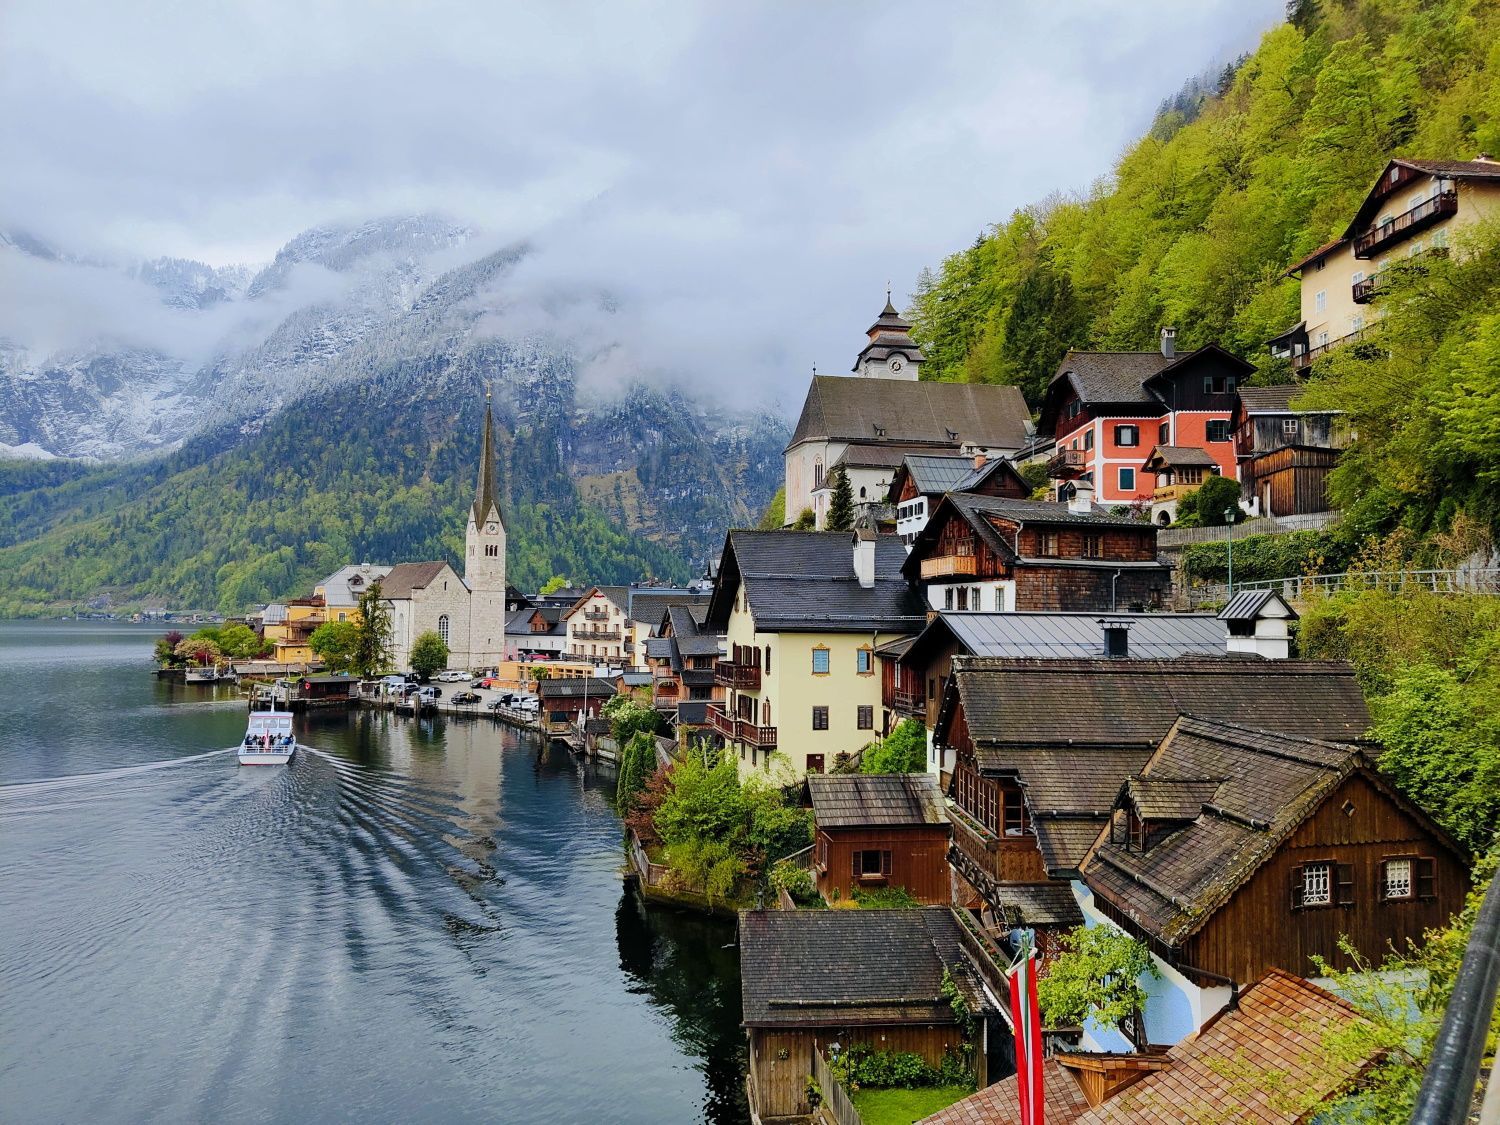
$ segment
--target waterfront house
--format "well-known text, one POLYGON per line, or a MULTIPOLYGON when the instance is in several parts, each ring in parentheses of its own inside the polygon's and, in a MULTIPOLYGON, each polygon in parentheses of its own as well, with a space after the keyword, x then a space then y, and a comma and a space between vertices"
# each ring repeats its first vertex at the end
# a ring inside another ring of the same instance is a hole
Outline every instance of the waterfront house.
POLYGON ((785 456, 785 514, 789 525, 805 510, 813 511, 818 529, 826 527, 832 469, 842 461, 849 477, 855 503, 884 501, 896 466, 907 453, 1010 455, 1029 442, 1030 414, 1020 390, 1013 386, 918 381, 918 371, 923 358, 907 324, 889 302, 867 332, 867 343, 856 359, 853 376, 814 376, 785 456))
POLYGON ((1326 493, 1327 479, 1349 437, 1339 412, 1293 410, 1290 401, 1304 389, 1298 384, 1242 388, 1231 420, 1243 494, 1258 516, 1300 515, 1327 511, 1330 507, 1326 493))
POLYGON ((852 899, 856 891, 899 887, 923 904, 948 905, 953 897, 947 854, 951 828, 936 778, 932 774, 847 775, 808 775, 805 786, 814 815, 813 869, 820 894, 829 902, 852 899))
POLYGON ((901 570, 910 583, 923 583, 929 609, 965 612, 1062 611, 1110 611, 1159 605, 1170 587, 1170 569, 1157 559, 1156 528, 1148 521, 1116 515, 1092 504, 1084 487, 1066 505, 962 493, 945 495, 915 540, 901 570))
POLYGON ((1463 229, 1500 213, 1500 164, 1483 153, 1472 161, 1391 159, 1342 233, 1290 266, 1285 273, 1300 280, 1300 321, 1270 341, 1271 353, 1289 359, 1296 370, 1307 367, 1335 347, 1361 337, 1377 320, 1370 306, 1380 298, 1380 274, 1396 262, 1430 253, 1446 253, 1463 229))
POLYGON ((724 703, 709 705, 710 722, 744 771, 771 767, 773 754, 779 753, 798 776, 831 769, 838 754, 853 754, 875 739, 881 691, 874 650, 889 639, 917 631, 925 619, 920 596, 899 573, 907 553, 897 537, 870 532, 729 531, 706 623, 708 632, 725 635, 726 655, 715 670, 727 693, 724 703))
MULTIPOLYGON (((1047 1125, 1157 1125, 1171 1121, 1255 1122, 1264 1125, 1296 1125, 1314 1118, 1316 1109, 1346 1093, 1374 1058, 1373 1044, 1365 1057, 1333 1056, 1326 1047, 1329 1040, 1366 1021, 1349 1002, 1293 974, 1272 969, 1241 994, 1236 1005, 1218 1012, 1197 1035, 1157 1054, 1059 1052, 1042 1064, 1047 1125)), ((1016 1079, 1013 1075, 921 1121, 920 1125, 1021 1125, 1016 1079)))
POLYGON ((563 610, 553 606, 529 606, 516 609, 508 614, 506 625, 506 650, 508 658, 522 660, 559 658, 565 654, 567 646, 566 630, 562 620, 563 610))
MULTIPOLYGON (((1182 713, 1212 715, 1218 720, 1328 741, 1357 744, 1369 726, 1369 715, 1351 668, 1341 663, 1242 658, 1026 660, 958 657, 934 731, 934 742, 954 757, 954 867, 997 916, 1009 910, 1010 885, 1071 887, 1075 899, 1087 911, 1088 889, 1081 877, 1082 862, 1108 823, 1120 789, 1142 769, 1182 713)), ((1223 1002, 1228 986, 1159 959, 1162 980, 1151 983, 1145 1024, 1153 1042, 1171 1043, 1192 1032, 1223 1002)))
POLYGON ((631 635, 631 644, 627 654, 629 666, 642 670, 647 670, 646 647, 647 641, 660 635, 666 609, 671 606, 689 607, 700 621, 705 614, 712 592, 669 587, 648 586, 642 587, 630 586, 626 593, 627 608, 626 613, 631 635))
POLYGON ((743 1020, 749 1040, 749 1090, 751 1114, 762 1123, 811 1113, 807 1079, 812 1070, 812 1055, 866 1043, 876 1049, 916 1052, 932 1066, 940 1065, 946 1053, 960 1050, 964 1037, 943 986, 945 974, 955 981, 976 1013, 983 1007, 982 993, 962 951, 961 923, 943 906, 901 910, 741 911, 739 918, 743 1020))
POLYGON ((271 661, 278 665, 307 665, 317 659, 309 644, 310 637, 327 619, 322 597, 313 596, 268 605, 262 613, 262 638, 273 646, 271 661))
POLYGON ((1378 962, 1391 945, 1398 949, 1447 923, 1461 907, 1468 888, 1468 857, 1444 830, 1390 786, 1360 747, 1181 715, 1142 767, 1119 787, 1108 823, 1078 867, 1092 895, 1091 909, 1147 943, 1160 958, 1177 969, 1246 983, 1272 968, 1311 973, 1315 955, 1340 969, 1352 966, 1339 944, 1344 937, 1366 962, 1378 962))
POLYGON ((1102 502, 1149 504, 1155 494, 1155 482, 1144 466, 1146 451, 1156 446, 1203 449, 1224 476, 1237 476, 1229 423, 1238 388, 1256 369, 1214 343, 1180 356, 1175 351, 1175 329, 1163 329, 1159 351, 1121 352, 1068 352, 1048 386, 1040 410, 1038 430, 1053 434, 1057 448, 1047 467, 1060 498, 1086 482, 1102 502))
POLYGON ((597 664, 624 665, 632 643, 629 617, 627 613, 628 589, 622 586, 594 586, 578 597, 563 616, 567 639, 566 652, 575 659, 587 659, 597 664))
POLYGON ((536 687, 542 719, 548 733, 555 733, 578 725, 580 716, 591 718, 600 714, 604 704, 618 693, 618 683, 592 676, 576 676, 565 678, 549 678, 538 681, 536 687))
POLYGON ((314 586, 314 596, 323 599, 329 621, 357 621, 359 600, 373 584, 382 581, 391 569, 389 565, 362 563, 342 567, 314 586))
POLYGON ((711 704, 724 702, 726 690, 716 675, 716 665, 724 650, 724 637, 704 630, 697 615, 700 611, 695 606, 672 604, 664 610, 655 634, 645 642, 646 662, 651 674, 652 703, 673 725, 680 740, 692 731, 706 729, 710 723, 708 709, 711 704))
POLYGON ((991 458, 982 452, 971 455, 904 454, 893 475, 885 498, 894 509, 897 533, 909 548, 941 498, 949 492, 967 492, 981 495, 1028 499, 1032 491, 1009 460, 1003 457, 991 458))

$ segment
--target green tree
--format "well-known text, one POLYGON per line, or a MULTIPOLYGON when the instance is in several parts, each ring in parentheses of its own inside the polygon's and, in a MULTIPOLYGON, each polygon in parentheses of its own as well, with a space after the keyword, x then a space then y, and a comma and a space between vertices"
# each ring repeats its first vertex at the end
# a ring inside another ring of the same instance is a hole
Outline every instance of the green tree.
POLYGON ((1005 325, 1003 354, 1006 371, 993 373, 985 382, 1017 382, 1031 401, 1039 401, 1068 349, 1083 342, 1087 331, 1087 313, 1075 296, 1071 280, 1067 274, 1056 271, 1049 260, 1044 259, 1028 272, 1017 289, 1005 325))
POLYGON ((359 617, 356 623, 357 639, 349 664, 350 670, 356 675, 369 678, 390 668, 392 627, 390 610, 383 597, 380 582, 374 582, 358 597, 359 617))
POLYGON ((611 724, 611 735, 617 746, 623 747, 639 733, 655 735, 661 727, 661 720, 655 709, 627 695, 617 695, 606 703, 603 709, 611 724))
POLYGON ((786 523, 785 512, 785 504, 786 492, 784 484, 773 496, 756 527, 762 530, 781 530, 786 523))
POLYGON ((175 650, 177 656, 196 665, 204 666, 216 664, 223 658, 217 642, 210 638, 197 633, 178 643, 175 650))
POLYGON ((797 518, 790 526, 790 530, 801 531, 811 531, 815 529, 816 523, 816 518, 812 508, 804 508, 799 514, 797 518))
POLYGON ((1245 517, 1239 510, 1241 488, 1240 483, 1223 475, 1211 475, 1199 488, 1182 499, 1178 505, 1178 525, 1209 527, 1226 525, 1225 512, 1234 510, 1236 523, 1245 517))
POLYGON ((833 468, 830 474, 831 494, 825 529, 833 531, 850 531, 853 527, 854 516, 852 486, 845 469, 841 464, 833 468))
POLYGON ((621 812, 628 814, 638 797, 657 768, 655 738, 645 731, 638 731, 622 744, 616 791, 616 803, 621 812))
POLYGON ((424 631, 414 639, 409 658, 410 668, 421 680, 427 680, 433 675, 447 667, 449 656, 448 646, 435 631, 424 631))
POLYGON ((554 574, 545 582, 541 588, 540 593, 544 596, 552 594, 568 587, 568 579, 562 575, 554 574))
POLYGON ((352 621, 332 621, 319 626, 309 637, 309 646, 314 654, 324 661, 329 670, 341 671, 349 668, 359 645, 359 629, 352 621))
POLYGON ((924 724, 913 718, 902 719, 890 735, 867 748, 861 758, 861 772, 869 774, 914 773, 926 772, 927 764, 926 728, 924 724))
POLYGON ((180 666, 184 659, 177 654, 176 647, 186 637, 179 631, 172 629, 157 639, 154 646, 154 653, 156 661, 162 666, 173 667, 180 666))
POLYGON ((1109 925, 1079 926, 1062 937, 1063 952, 1056 958, 1047 974, 1038 981, 1038 999, 1045 1027, 1080 1027, 1090 1018, 1099 1026, 1118 1029, 1141 1051, 1147 1046, 1143 1018, 1147 995, 1140 978, 1155 979, 1160 976, 1145 945, 1109 925))

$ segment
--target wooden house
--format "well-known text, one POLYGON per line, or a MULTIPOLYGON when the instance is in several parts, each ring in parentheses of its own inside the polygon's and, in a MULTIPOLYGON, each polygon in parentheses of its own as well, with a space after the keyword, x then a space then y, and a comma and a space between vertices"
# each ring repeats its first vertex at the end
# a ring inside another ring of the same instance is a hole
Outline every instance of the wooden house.
POLYGON ((605 702, 617 694, 616 682, 595 677, 545 678, 537 683, 537 689, 543 721, 548 731, 575 725, 582 714, 585 718, 598 716, 605 702))
POLYGON ((1131 352, 1068 352, 1047 388, 1040 408, 1038 431, 1054 437, 1057 450, 1047 466, 1062 498, 1084 481, 1107 503, 1150 502, 1154 492, 1152 477, 1142 469, 1146 451, 1155 446, 1202 449, 1226 476, 1234 477, 1237 471, 1228 423, 1238 388, 1256 369, 1213 343, 1181 356, 1175 353, 1175 330, 1163 329, 1160 351, 1131 352))
POLYGON ((1198 490, 1209 478, 1221 473, 1219 463, 1203 448, 1156 445, 1146 460, 1142 469, 1155 477, 1151 508, 1153 522, 1166 527, 1177 519, 1181 501, 1198 490))
POLYGON ((953 900, 947 856, 951 826, 933 774, 849 775, 811 775, 806 782, 815 822, 814 867, 818 888, 825 900, 851 899, 855 891, 899 887, 924 904, 946 905, 953 900))
POLYGON ((1268 516, 1298 515, 1327 511, 1331 507, 1326 494, 1328 473, 1336 466, 1348 438, 1347 428, 1337 411, 1293 411, 1290 401, 1304 389, 1298 385, 1242 388, 1232 419, 1243 497, 1251 502, 1257 514, 1268 516))
POLYGON ((895 509, 896 531, 906 545, 910 546, 943 496, 950 492, 963 492, 1025 500, 1030 498, 1031 490, 1010 461, 1004 458, 990 458, 982 452, 972 456, 911 453, 905 455, 893 474, 886 497, 887 503, 895 509))
POLYGON ((1157 559, 1156 528, 1147 521, 1113 514, 1093 505, 1082 490, 1070 504, 1054 504, 962 493, 948 493, 915 539, 902 571, 910 583, 924 583, 930 609, 964 612, 1065 611, 1110 611, 1159 605, 1170 586, 1169 569, 1157 559))
POLYGON ((946 973, 961 988, 975 1013, 984 1008, 983 993, 963 951, 961 924, 948 908, 928 907, 904 910, 742 911, 739 917, 743 1022, 750 1042, 748 1087, 752 1117, 764 1123, 809 1115, 808 1082, 813 1051, 826 1054, 831 1044, 915 1052, 934 1067, 963 1043, 963 1034, 942 985, 946 973))
POLYGON ((654 634, 644 642, 645 662, 650 672, 653 704, 682 735, 689 729, 706 729, 709 723, 708 706, 725 700, 725 688, 716 678, 715 667, 723 652, 724 637, 703 629, 701 619, 706 609, 683 604, 671 604, 664 609, 654 634))
POLYGON ((1378 962, 1392 944, 1398 949, 1449 922, 1469 891, 1468 857, 1444 830, 1391 787, 1357 746, 1272 732, 1182 715, 1141 768, 1120 786, 1108 824, 1079 867, 1101 913, 1148 944, 1165 963, 1244 983, 1273 968, 1312 973, 1316 956, 1344 969, 1352 964, 1339 945, 1343 936, 1366 961, 1378 962))

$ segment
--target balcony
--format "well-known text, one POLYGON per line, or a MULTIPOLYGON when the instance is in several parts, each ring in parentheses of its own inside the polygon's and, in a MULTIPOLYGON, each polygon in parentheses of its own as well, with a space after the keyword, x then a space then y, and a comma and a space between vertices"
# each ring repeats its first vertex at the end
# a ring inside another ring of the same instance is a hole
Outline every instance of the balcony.
POLYGON ((1378 275, 1371 275, 1352 285, 1352 299, 1355 303, 1362 304, 1370 303, 1377 294, 1378 275))
POLYGON ((721 706, 711 706, 706 709, 708 723, 712 730, 727 740, 732 740, 736 739, 738 721, 732 716, 727 715, 721 706))
POLYGON ((943 577, 969 577, 977 574, 977 557, 972 554, 954 554, 922 560, 920 567, 921 578, 925 580, 943 577))
POLYGON ((925 694, 921 688, 894 687, 887 690, 883 702, 887 707, 901 714, 920 717, 925 714, 926 708, 925 694))
POLYGON ((1396 216, 1388 222, 1376 226, 1354 238, 1354 255, 1358 258, 1369 258, 1402 240, 1455 214, 1457 210, 1457 193, 1447 190, 1396 216))
POLYGON ((589 621, 607 622, 610 617, 610 611, 606 608, 586 608, 583 612, 583 617, 589 621))
POLYGON ((777 744, 777 727, 765 726, 727 714, 720 705, 710 705, 706 710, 708 725, 726 740, 741 742, 759 749, 774 749, 777 744))
POLYGON ((714 673, 715 682, 721 685, 739 690, 758 691, 761 685, 761 668, 728 660, 721 660, 716 662, 714 673))
POLYGON ((617 642, 621 640, 622 635, 619 629, 606 629, 594 627, 577 628, 572 635, 578 640, 601 641, 612 641, 617 642))
POLYGON ((1179 501, 1201 488, 1202 482, 1195 483, 1178 483, 1157 487, 1153 493, 1153 501, 1157 503, 1166 503, 1179 501))
POLYGON ((1081 450, 1065 449, 1057 452, 1046 464, 1048 479, 1067 479, 1080 475, 1087 467, 1086 451, 1081 450))

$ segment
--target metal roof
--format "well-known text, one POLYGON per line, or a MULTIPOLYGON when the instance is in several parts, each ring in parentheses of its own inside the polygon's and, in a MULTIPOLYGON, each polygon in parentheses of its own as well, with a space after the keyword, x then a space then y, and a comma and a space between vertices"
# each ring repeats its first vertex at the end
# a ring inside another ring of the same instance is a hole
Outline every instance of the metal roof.
POLYGON ((943 611, 928 629, 946 627, 972 656, 1058 658, 1104 656, 1104 629, 1112 622, 1128 627, 1128 653, 1132 658, 1174 658, 1191 655, 1219 655, 1226 651, 1226 628, 1213 614, 1121 613, 1080 612, 1074 613, 963 613, 943 611))

